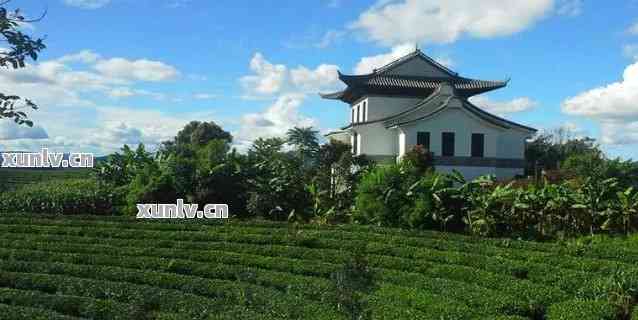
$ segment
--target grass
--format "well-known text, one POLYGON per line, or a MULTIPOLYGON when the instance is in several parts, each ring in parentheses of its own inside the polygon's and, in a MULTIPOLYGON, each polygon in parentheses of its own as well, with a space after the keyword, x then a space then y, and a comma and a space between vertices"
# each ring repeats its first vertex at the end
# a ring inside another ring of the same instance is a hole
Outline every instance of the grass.
POLYGON ((129 319, 347 319, 337 307, 333 275, 358 253, 364 255, 374 276, 375 289, 364 296, 369 314, 376 319, 601 319, 624 319, 631 316, 620 311, 633 308, 633 290, 638 274, 638 242, 633 239, 556 244, 497 239, 484 239, 434 232, 421 232, 350 225, 330 227, 309 225, 292 228, 285 224, 269 222, 202 221, 141 221, 126 217, 3 215, 0 219, 0 312, 16 319, 129 319))

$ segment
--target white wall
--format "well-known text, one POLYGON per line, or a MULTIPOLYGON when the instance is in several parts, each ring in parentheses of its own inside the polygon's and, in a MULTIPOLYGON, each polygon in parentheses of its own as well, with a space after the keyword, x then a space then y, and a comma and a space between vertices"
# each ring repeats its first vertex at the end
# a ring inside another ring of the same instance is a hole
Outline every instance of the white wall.
POLYGON ((430 132, 430 149, 435 155, 440 156, 442 149, 442 132, 455 132, 455 156, 471 156, 471 137, 472 133, 480 133, 484 134, 484 157, 498 157, 497 144, 500 135, 504 134, 504 131, 495 127, 486 124, 482 121, 475 118, 459 108, 448 107, 448 108, 431 118, 409 125, 402 127, 406 134, 406 150, 410 150, 417 142, 417 132, 421 131, 426 132, 430 132))
POLYGON ((397 134, 396 130, 389 130, 384 127, 382 123, 370 123, 372 124, 357 125, 352 129, 361 136, 359 149, 362 154, 375 155, 397 155, 398 143, 397 134))
POLYGON ((530 134, 522 131, 512 129, 507 131, 507 134, 500 135, 497 146, 497 153, 499 157, 506 158, 516 158, 520 159, 524 158, 525 145, 525 141, 530 134))
POLYGON ((372 121, 388 117, 389 116, 394 115, 403 111, 414 108, 416 104, 423 99, 416 97, 412 98, 390 97, 368 96, 366 98, 359 101, 356 103, 362 105, 363 101, 367 101, 368 108, 367 115, 367 121, 372 121))
POLYGON ((405 154, 406 150, 405 148, 406 144, 406 137, 405 133, 401 130, 398 130, 399 134, 398 139, 399 139, 398 144, 399 142, 399 149, 398 156, 401 157, 405 154))

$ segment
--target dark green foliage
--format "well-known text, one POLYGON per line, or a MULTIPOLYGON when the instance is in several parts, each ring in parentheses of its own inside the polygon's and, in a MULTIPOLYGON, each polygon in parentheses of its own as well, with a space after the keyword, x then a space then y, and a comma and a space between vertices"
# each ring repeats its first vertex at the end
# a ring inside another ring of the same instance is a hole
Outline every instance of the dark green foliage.
POLYGON ((634 302, 625 303, 637 287, 638 244, 633 240, 596 238, 583 244, 585 250, 573 251, 566 245, 513 240, 476 238, 459 235, 351 225, 339 226, 299 225, 293 237, 286 230, 288 224, 260 221, 221 223, 217 221, 187 222, 136 220, 130 217, 0 215, 0 311, 4 307, 53 318, 76 317, 99 319, 208 319, 211 314, 224 319, 346 319, 380 318, 405 319, 576 319, 628 319, 634 302))
POLYGON ((9 192, 0 193, 0 212, 16 212, 58 214, 96 214, 100 215, 113 214, 115 210, 114 206, 121 197, 115 190, 102 186, 93 179, 69 179, 65 180, 54 180, 26 185, 16 190, 9 192))
POLYGON ((13 190, 28 184, 32 184, 44 181, 56 180, 77 179, 86 178, 90 176, 90 169, 26 169, 4 168, 0 168, 0 192, 13 190))
POLYGON ((356 209, 353 218, 358 222, 378 225, 383 226, 399 226, 403 225, 402 216, 404 209, 409 209, 411 204, 407 199, 406 191, 408 185, 414 178, 405 174, 398 165, 387 165, 374 167, 362 177, 357 189, 357 194, 355 202, 356 209))
MULTIPOLYGON (((5 1, 0 4, 0 37, 7 48, 0 53, 0 67, 17 69, 26 67, 25 61, 29 59, 37 60, 39 53, 46 48, 42 39, 33 39, 30 35, 24 34, 20 24, 28 22, 34 22, 41 19, 28 21, 24 16, 19 9, 11 11, 4 6, 10 1, 5 1)), ((17 124, 25 124, 29 126, 33 126, 33 122, 27 118, 27 114, 22 109, 37 109, 37 105, 29 99, 23 99, 15 95, 0 93, 0 119, 7 118, 13 119, 17 124)))
POLYGON ((332 274, 331 278, 334 283, 337 309, 344 313, 348 319, 357 320, 372 319, 371 309, 369 308, 366 296, 370 294, 375 288, 374 279, 374 275, 363 252, 364 249, 358 248, 354 253, 353 257, 345 263, 342 269, 332 274))
POLYGON ((379 166, 367 171, 362 178, 357 190, 354 215, 356 221, 369 224, 411 228, 462 231, 475 235, 517 237, 532 239, 546 239, 600 233, 627 233, 638 228, 638 192, 632 187, 627 188, 619 183, 618 179, 606 177, 602 171, 591 169, 588 177, 561 183, 544 183, 515 187, 513 183, 500 183, 490 176, 480 177, 472 181, 465 181, 459 173, 443 174, 433 172, 417 175, 411 161, 403 161, 396 165, 379 166))
POLYGON ((611 320, 618 319, 614 307, 604 300, 572 300, 551 305, 546 316, 547 320, 611 320))
POLYGON ((434 170, 433 161, 433 154, 428 150, 424 148, 420 145, 415 145, 410 151, 406 152, 402 159, 402 163, 407 170, 413 171, 410 173, 414 175, 420 176, 426 173, 434 170))

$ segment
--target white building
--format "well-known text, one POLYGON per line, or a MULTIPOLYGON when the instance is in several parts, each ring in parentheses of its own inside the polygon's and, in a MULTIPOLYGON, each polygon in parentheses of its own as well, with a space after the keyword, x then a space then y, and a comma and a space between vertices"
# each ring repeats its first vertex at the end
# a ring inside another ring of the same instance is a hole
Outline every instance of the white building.
POLYGON ((328 138, 350 143, 356 155, 363 155, 375 161, 394 161, 398 159, 415 145, 419 144, 434 153, 434 163, 437 170, 444 171, 458 170, 469 179, 485 174, 493 174, 502 179, 523 174, 525 162, 524 158, 525 140, 535 133, 535 129, 499 117, 483 110, 468 101, 469 97, 507 86, 507 81, 488 81, 465 78, 436 62, 418 50, 366 75, 344 75, 339 72, 339 79, 348 85, 343 91, 320 95, 324 98, 340 100, 350 105, 350 124, 338 131, 327 134, 328 138))

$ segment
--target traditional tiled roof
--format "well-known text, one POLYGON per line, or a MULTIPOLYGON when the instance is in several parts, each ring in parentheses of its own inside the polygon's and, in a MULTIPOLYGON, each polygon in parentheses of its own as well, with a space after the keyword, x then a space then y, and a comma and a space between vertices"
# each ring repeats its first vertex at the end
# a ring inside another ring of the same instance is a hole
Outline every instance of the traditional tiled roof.
POLYGON ((359 76, 355 76, 339 74, 340 79, 349 86, 353 86, 357 87, 366 86, 394 87, 401 88, 430 89, 434 89, 439 86, 442 82, 448 82, 454 84, 455 89, 460 90, 492 90, 501 88, 507 85, 507 81, 497 81, 481 80, 459 77, 445 78, 387 75, 380 75, 374 74, 359 76))
POLYGON ((450 102, 455 99, 459 101, 462 108, 479 118, 496 126, 507 129, 516 128, 531 132, 536 132, 536 129, 511 121, 502 118, 485 111, 474 105, 465 98, 457 96, 451 88, 444 90, 439 88, 429 97, 420 102, 410 109, 404 112, 394 115, 383 120, 383 124, 387 128, 409 124, 421 120, 429 118, 437 114, 447 108, 450 102))
POLYGON ((338 73, 339 79, 347 85, 346 89, 334 93, 320 94, 322 98, 340 100, 351 103, 363 95, 368 94, 419 96, 423 97, 427 96, 442 83, 446 82, 453 84, 459 96, 468 97, 507 86, 508 81, 498 81, 480 80, 462 77, 417 50, 412 53, 390 63, 379 69, 375 69, 373 73, 362 75, 345 75, 340 72, 338 73), (391 70, 414 58, 420 58, 424 60, 436 69, 440 70, 443 76, 436 77, 430 76, 411 76, 392 74, 391 70))
POLYGON ((447 108, 449 103, 454 99, 458 99, 463 108, 477 117, 496 126, 506 129, 515 128, 530 132, 535 132, 538 130, 512 121, 507 120, 485 111, 474 105, 465 98, 457 96, 448 85, 446 90, 441 89, 447 85, 443 84, 437 87, 430 95, 419 102, 411 108, 400 113, 372 121, 351 124, 340 129, 345 130, 355 126, 365 125, 373 123, 383 123, 384 127, 388 128, 411 124, 411 123, 429 118, 434 116, 447 108))
POLYGON ((383 66, 374 70, 374 74, 379 74, 383 73, 404 63, 416 57, 422 58, 436 68, 449 75, 450 76, 458 76, 458 73, 451 70, 425 54, 420 50, 417 47, 416 50, 406 55, 383 66))

